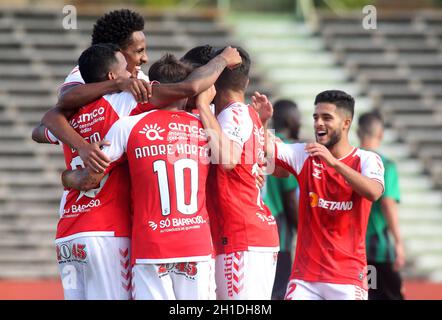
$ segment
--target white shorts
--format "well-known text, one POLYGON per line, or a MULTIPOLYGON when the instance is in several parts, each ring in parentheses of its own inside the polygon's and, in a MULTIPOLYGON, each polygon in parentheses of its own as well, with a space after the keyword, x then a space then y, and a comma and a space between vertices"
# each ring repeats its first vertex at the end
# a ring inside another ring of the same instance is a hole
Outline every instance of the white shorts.
POLYGON ((203 261, 201 262, 189 262, 158 264, 135 264, 132 270, 132 288, 134 300, 209 300, 214 297, 213 276, 213 261, 203 261))
POLYGON ((216 277, 216 296, 218 300, 270 300, 272 292, 275 277, 277 258, 277 252, 263 252, 245 251, 243 252, 237 252, 229 254, 223 254, 216 256, 215 279, 216 277))
POLYGON ((69 241, 57 243, 56 246, 60 274, 64 291, 64 296, 66 300, 129 300, 131 297, 131 277, 130 254, 130 239, 126 237, 81 237, 69 241))
POLYGON ((349 284, 337 284, 318 282, 309 282, 301 280, 293 279, 288 284, 285 300, 368 300, 368 291, 358 286, 349 284))

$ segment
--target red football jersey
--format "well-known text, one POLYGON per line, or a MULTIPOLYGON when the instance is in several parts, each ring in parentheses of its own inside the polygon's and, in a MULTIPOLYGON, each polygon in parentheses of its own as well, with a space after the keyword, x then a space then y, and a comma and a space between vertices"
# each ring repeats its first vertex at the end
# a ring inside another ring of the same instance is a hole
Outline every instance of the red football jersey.
POLYGON ((279 251, 279 240, 276 222, 270 211, 261 199, 260 189, 256 185, 256 178, 259 174, 258 169, 264 162, 264 129, 256 111, 251 107, 241 103, 233 103, 223 110, 217 117, 223 131, 229 138, 242 147, 241 161, 230 171, 224 170, 221 165, 213 164, 210 169, 208 188, 208 207, 211 220, 211 228, 216 254, 226 254, 241 251, 268 251, 275 252, 279 251))
MULTIPOLYGON (((130 219, 130 189, 128 169, 126 165, 120 165, 107 175, 96 189, 83 192, 72 189, 65 189, 60 206, 60 218, 57 229, 56 242, 61 242, 83 236, 119 236, 130 237, 131 226, 130 219)), ((111 127, 120 117, 127 116, 138 104, 130 93, 118 93, 104 96, 100 99, 81 108, 70 120, 70 124, 82 137, 91 142, 96 142, 103 139, 111 127)), ((69 170, 84 167, 83 163, 77 151, 63 144, 66 166, 69 170)), ((52 137, 49 131, 47 137, 52 137)))
POLYGON ((206 185, 210 159, 207 138, 200 120, 192 114, 182 111, 155 110, 146 113, 121 119, 113 126, 106 137, 112 144, 102 149, 116 163, 124 154, 129 164, 134 209, 132 239, 132 263, 158 263, 200 261, 210 260, 213 251, 205 197, 206 185))
MULTIPOLYGON (((298 230, 296 251, 291 278, 315 282, 323 282, 339 284, 351 284, 367 288, 366 274, 367 270, 365 239, 369 215, 372 203, 354 191, 342 176, 318 157, 311 157, 305 150, 305 144, 292 144, 276 143, 276 164, 285 168, 295 175, 299 182, 300 194, 298 221, 298 230)), ((350 154, 339 160, 363 175, 384 184, 384 169, 381 159, 375 153, 354 148, 350 154)))

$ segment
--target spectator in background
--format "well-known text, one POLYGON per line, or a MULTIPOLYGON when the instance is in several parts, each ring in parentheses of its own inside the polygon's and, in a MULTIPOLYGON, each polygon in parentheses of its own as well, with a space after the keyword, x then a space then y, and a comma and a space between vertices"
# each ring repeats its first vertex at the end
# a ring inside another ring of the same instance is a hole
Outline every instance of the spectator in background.
MULTIPOLYGON (((276 275, 272 295, 272 300, 283 300, 287 287, 289 277, 291 271, 292 259, 291 255, 294 235, 297 225, 297 204, 296 191, 298 184, 296 179, 293 175, 286 178, 279 178, 269 175, 263 190, 263 199, 276 219, 279 233, 280 243, 280 251, 278 257, 276 275)), ((274 104, 273 125, 276 132, 276 136, 285 142, 292 143, 297 142, 300 128, 300 113, 295 103, 290 100, 279 100, 274 104)))
MULTIPOLYGON (((381 155, 385 170, 384 178, 385 180, 385 191, 382 197, 372 205, 368 225, 366 238, 367 264, 375 267, 377 274, 377 289, 369 288, 369 300, 403 300, 402 287, 402 280, 399 272, 400 268, 404 266, 405 262, 404 250, 402 240, 400 235, 398 219, 398 204, 400 199, 400 195, 397 169, 395 163, 381 155), (390 236, 390 232, 394 240, 392 243, 390 236)), ((360 116, 359 121, 358 135, 360 140, 360 147, 363 149, 376 152, 382 142, 384 127, 382 117, 376 113, 366 113, 360 116)))

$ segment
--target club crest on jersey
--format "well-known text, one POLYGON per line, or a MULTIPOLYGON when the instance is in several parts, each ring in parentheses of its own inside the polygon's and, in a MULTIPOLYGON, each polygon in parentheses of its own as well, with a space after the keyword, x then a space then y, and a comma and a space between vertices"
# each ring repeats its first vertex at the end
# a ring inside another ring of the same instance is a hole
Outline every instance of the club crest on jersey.
POLYGON ((184 262, 180 263, 174 263, 160 264, 158 267, 158 276, 161 278, 165 276, 170 273, 173 273, 178 275, 182 275, 191 280, 195 280, 198 272, 197 266, 195 262, 184 262))
POLYGON ((148 125, 147 123, 143 129, 139 131, 139 133, 145 135, 147 139, 151 141, 160 140, 164 140, 164 138, 160 135, 166 130, 162 128, 156 123, 154 124, 153 124, 148 125))
POLYGON ((56 245, 57 260, 59 264, 70 262, 77 262, 86 263, 87 254, 86 249, 86 244, 68 243, 62 243, 56 245))

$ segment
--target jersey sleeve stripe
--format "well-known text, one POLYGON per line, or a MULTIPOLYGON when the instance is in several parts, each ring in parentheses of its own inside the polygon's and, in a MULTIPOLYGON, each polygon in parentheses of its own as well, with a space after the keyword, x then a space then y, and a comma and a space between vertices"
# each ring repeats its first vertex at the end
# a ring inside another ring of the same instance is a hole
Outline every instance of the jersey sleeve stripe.
POLYGON ((52 144, 59 144, 58 138, 57 140, 56 137, 46 128, 45 127, 44 133, 47 140, 52 144))
POLYGON ((84 83, 77 81, 70 81, 72 82, 67 82, 62 84, 60 87, 61 88, 62 88, 68 85, 79 84, 84 84, 84 83))

